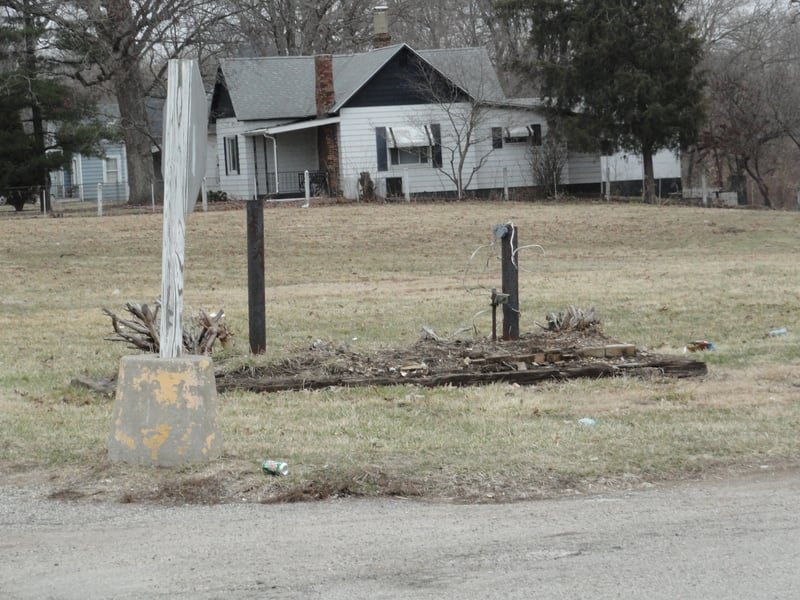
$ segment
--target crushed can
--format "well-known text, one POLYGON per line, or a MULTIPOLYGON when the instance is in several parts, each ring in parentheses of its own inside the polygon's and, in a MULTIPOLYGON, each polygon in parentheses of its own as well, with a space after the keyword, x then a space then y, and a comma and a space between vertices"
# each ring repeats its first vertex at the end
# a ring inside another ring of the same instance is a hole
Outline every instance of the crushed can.
POLYGON ((265 474, 277 476, 284 476, 288 474, 288 463, 272 460, 266 460, 262 465, 262 470, 265 474))
POLYGON ((689 352, 706 351, 706 350, 711 351, 715 350, 713 343, 703 340, 698 340, 688 343, 685 347, 684 352, 689 351, 689 352))

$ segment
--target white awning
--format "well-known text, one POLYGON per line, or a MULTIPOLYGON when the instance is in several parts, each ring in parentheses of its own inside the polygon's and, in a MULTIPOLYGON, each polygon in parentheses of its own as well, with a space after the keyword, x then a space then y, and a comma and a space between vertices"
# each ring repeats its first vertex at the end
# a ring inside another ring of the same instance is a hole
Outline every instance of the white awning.
POLYGON ((340 117, 333 117, 322 119, 315 119, 298 122, 251 130, 243 133, 247 136, 266 135, 272 135, 313 128, 321 127, 326 125, 335 124, 340 122, 340 117))
POLYGON ((530 130, 528 126, 518 126, 514 127, 510 127, 506 129, 506 133, 507 137, 512 138, 522 138, 531 136, 530 130))
POLYGON ((408 126, 402 127, 390 127, 387 141, 389 148, 401 148, 424 147, 432 145, 431 137, 429 134, 427 126, 418 127, 408 126))

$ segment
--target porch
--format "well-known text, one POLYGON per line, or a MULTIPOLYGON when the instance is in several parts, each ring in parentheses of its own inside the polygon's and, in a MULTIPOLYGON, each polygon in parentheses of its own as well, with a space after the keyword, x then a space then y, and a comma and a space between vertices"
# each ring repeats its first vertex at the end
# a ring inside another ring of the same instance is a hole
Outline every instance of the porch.
POLYGON ((330 196, 330 189, 327 171, 316 170, 290 171, 270 172, 261 177, 256 177, 256 196, 264 198, 294 198, 306 196, 306 171, 308 175, 309 197, 330 196))
POLYGON ((338 193, 336 175, 338 165, 337 136, 339 118, 327 118, 280 125, 247 131, 243 135, 250 140, 247 152, 252 163, 250 174, 250 185, 257 197, 280 198, 306 196, 306 171, 308 175, 308 196, 334 195, 338 193))

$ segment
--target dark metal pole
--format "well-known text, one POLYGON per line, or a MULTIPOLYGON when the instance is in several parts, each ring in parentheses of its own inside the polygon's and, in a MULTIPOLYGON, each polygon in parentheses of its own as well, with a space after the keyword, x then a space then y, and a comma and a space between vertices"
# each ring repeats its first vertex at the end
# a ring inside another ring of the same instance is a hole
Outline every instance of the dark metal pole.
POLYGON ((505 233, 502 237, 501 253, 502 275, 502 292, 508 295, 508 301, 503 306, 503 340, 519 340, 519 302, 518 279, 518 249, 517 228, 512 225, 507 225, 505 233))
POLYGON ((247 201, 247 249, 248 271, 249 338, 251 353, 256 354, 263 353, 266 349, 265 287, 264 239, 263 200, 257 199, 247 201))

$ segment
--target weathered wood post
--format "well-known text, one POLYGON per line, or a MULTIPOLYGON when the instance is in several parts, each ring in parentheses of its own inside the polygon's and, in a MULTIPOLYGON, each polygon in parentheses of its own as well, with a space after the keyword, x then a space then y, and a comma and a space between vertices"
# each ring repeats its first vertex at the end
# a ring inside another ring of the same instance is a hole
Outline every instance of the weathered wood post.
POLYGON ((503 340, 519 340, 519 303, 518 280, 518 250, 517 228, 511 224, 497 227, 504 227, 501 238, 502 288, 502 292, 508 296, 507 302, 503 304, 503 340))
POLYGON ((217 394, 212 360, 204 356, 183 356, 183 334, 182 325, 185 218, 194 208, 204 173, 207 130, 207 109, 205 93, 197 62, 193 60, 170 60, 168 66, 168 88, 164 111, 164 221, 163 228, 160 356, 136 355, 123 357, 120 365, 116 396, 112 413, 112 429, 108 447, 110 460, 134 464, 173 466, 216 459, 221 453, 222 443, 215 417, 217 394))
POLYGON ((247 239, 248 281, 249 333, 249 341, 251 353, 256 354, 263 353, 266 349, 265 285, 264 240, 263 199, 247 201, 247 239))

